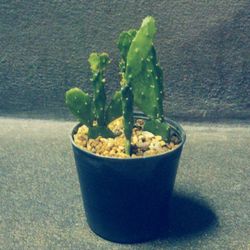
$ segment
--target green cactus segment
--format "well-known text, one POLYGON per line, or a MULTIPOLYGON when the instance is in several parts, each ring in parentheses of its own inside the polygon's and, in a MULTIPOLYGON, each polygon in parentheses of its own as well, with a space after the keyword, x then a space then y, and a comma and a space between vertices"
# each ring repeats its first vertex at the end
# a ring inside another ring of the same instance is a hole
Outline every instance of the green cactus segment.
POLYGON ((119 36, 119 38, 117 44, 118 47, 120 51, 121 55, 122 58, 125 63, 127 59, 127 54, 129 50, 131 43, 135 36, 137 31, 134 29, 132 29, 128 31, 123 31, 119 36))
POLYGON ((120 50, 122 58, 120 66, 122 77, 122 82, 124 82, 124 78, 129 81, 133 91, 135 104, 147 115, 151 118, 163 121, 163 83, 162 81, 163 77, 162 71, 157 61, 155 49, 153 45, 153 39, 156 31, 155 20, 151 17, 146 17, 143 21, 141 27, 137 32, 134 30, 121 33, 118 42, 118 47, 120 50))
POLYGON ((107 53, 91 53, 88 60, 91 69, 93 74, 105 71, 106 67, 109 63, 110 62, 109 57, 107 53))
POLYGON ((123 31, 120 35, 117 44, 118 48, 119 48, 122 59, 121 60, 119 63, 119 67, 121 76, 121 83, 123 86, 125 79, 126 64, 127 58, 127 54, 129 50, 131 43, 135 36, 137 31, 134 29, 132 29, 128 31, 123 31))
POLYGON ((165 123, 161 122, 157 120, 146 120, 143 129, 144 131, 148 131, 156 135, 160 135, 166 142, 169 142, 170 140, 170 126, 165 123))
POLYGON ((66 104, 74 115, 78 118, 80 122, 88 126, 92 126, 93 120, 91 109, 91 99, 88 94, 84 92, 78 88, 72 88, 66 92, 65 98, 66 104))
POLYGON ((121 116, 122 116, 122 107, 121 92, 117 90, 112 98, 110 103, 106 110, 105 114, 106 124, 108 124, 112 121, 121 116))
POLYGON ((89 127, 88 135, 90 139, 91 138, 94 139, 98 137, 99 136, 101 136, 105 138, 114 138, 115 136, 111 130, 106 127, 102 126, 97 126, 95 127, 89 127))
POLYGON ((102 77, 99 73, 98 76, 95 78, 93 80, 94 89, 93 94, 94 114, 96 118, 98 125, 99 126, 103 126, 105 123, 105 116, 104 118, 105 110, 106 96, 105 92, 104 85, 102 82, 102 77))
POLYGON ((148 116, 153 119, 158 119, 163 122, 163 76, 162 71, 157 61, 156 54, 153 46, 147 58, 143 64, 142 72, 135 77, 131 79, 131 84, 133 91, 136 106, 137 106, 148 116))
POLYGON ((150 50, 151 50, 153 43, 153 39, 156 32, 156 29, 155 22, 154 18, 149 16, 144 19, 140 28, 137 32, 130 46, 127 56, 126 73, 127 75, 132 77, 133 78, 135 77, 142 72, 142 67, 143 69, 144 62, 148 56, 150 50))
POLYGON ((105 81, 104 74, 106 67, 109 62, 109 58, 107 53, 99 53, 101 54, 95 53, 91 53, 88 62, 89 60, 90 67, 92 71, 93 75, 92 81, 94 90, 93 95, 93 103, 94 109, 93 111, 97 121, 99 127, 100 126, 104 126, 105 124, 105 111, 106 97, 104 85, 105 81))
POLYGON ((152 43, 154 35, 156 31, 155 22, 152 17, 146 17, 143 21, 141 27, 137 32, 134 30, 126 32, 121 33, 118 43, 118 48, 120 49, 122 57, 122 62, 120 63, 120 67, 122 74, 122 78, 121 82, 122 88, 121 92, 122 98, 122 106, 124 121, 124 132, 126 139, 126 145, 125 149, 127 154, 130 154, 130 145, 133 127, 134 123, 133 114, 133 84, 134 80, 138 75, 142 75, 144 62, 146 59, 152 47, 152 43))
POLYGON ((155 91, 157 107, 157 113, 155 118, 161 120, 159 121, 164 122, 164 118, 163 103, 164 98, 163 81, 163 72, 157 60, 156 53, 156 52, 153 46, 152 53, 153 58, 152 63, 155 67, 155 79, 157 83, 156 84, 155 91))
POLYGON ((131 152, 130 147, 131 141, 132 131, 134 123, 133 112, 133 94, 129 85, 126 85, 122 87, 121 92, 122 100, 122 104, 124 128, 124 132, 126 139, 125 147, 125 151, 128 155, 131 152))

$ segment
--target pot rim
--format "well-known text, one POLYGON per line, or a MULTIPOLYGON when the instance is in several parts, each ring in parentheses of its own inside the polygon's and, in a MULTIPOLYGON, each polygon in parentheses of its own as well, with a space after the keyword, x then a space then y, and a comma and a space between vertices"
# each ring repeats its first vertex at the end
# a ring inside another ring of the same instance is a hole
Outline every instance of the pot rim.
MULTIPOLYGON (((89 156, 89 157, 102 159, 106 159, 117 161, 135 161, 149 159, 155 158, 159 158, 164 156, 173 154, 173 153, 181 148, 185 144, 186 138, 186 134, 183 128, 182 127, 179 123, 168 118, 164 117, 165 122, 167 122, 177 133, 180 137, 181 139, 181 143, 174 149, 173 150, 162 153, 155 155, 139 157, 131 158, 133 157, 125 158, 113 157, 98 155, 91 152, 83 149, 76 145, 73 139, 73 135, 75 130, 82 123, 77 123, 70 131, 70 136, 71 144, 76 148, 89 156)), ((139 112, 134 112, 134 116, 138 118, 149 119, 143 113, 139 112)))

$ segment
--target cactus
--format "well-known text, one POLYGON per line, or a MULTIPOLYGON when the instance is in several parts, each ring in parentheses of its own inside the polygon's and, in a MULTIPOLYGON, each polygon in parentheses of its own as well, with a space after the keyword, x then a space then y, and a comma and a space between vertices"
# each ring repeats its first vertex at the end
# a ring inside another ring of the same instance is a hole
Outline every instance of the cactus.
POLYGON ((142 72, 143 63, 146 59, 152 47, 152 42, 156 31, 155 22, 153 18, 151 17, 146 17, 143 21, 141 27, 140 27, 131 43, 130 47, 127 54, 127 65, 126 70, 128 74, 132 74, 133 77, 135 77, 142 72))
POLYGON ((143 64, 143 69, 141 73, 137 75, 137 76, 132 82, 132 86, 136 104, 149 118, 153 119, 157 119, 163 122, 163 96, 162 71, 157 62, 155 51, 154 47, 152 47, 149 54, 147 58, 143 64), (145 103, 151 104, 147 106, 145 103))
POLYGON ((91 53, 88 60, 90 67, 92 71, 93 75, 92 81, 94 90, 93 97, 93 111, 97 121, 98 126, 104 126, 105 124, 105 112, 106 96, 104 86, 105 83, 104 72, 108 63, 109 63, 109 58, 107 53, 91 53))
MULTIPOLYGON (((132 93, 128 93, 126 89, 126 97, 131 96, 130 100, 134 98, 134 103, 152 119, 159 119, 159 121, 163 121, 163 111, 162 98, 163 94, 162 87, 162 72, 157 62, 155 50, 153 46, 153 39, 156 32, 155 21, 152 17, 146 17, 143 21, 139 31, 131 30, 120 34, 118 42, 118 47, 120 50, 122 59, 120 63, 121 74, 122 76, 121 85, 127 85, 132 93), (149 105, 145 104, 149 102, 149 105)), ((130 115, 128 120, 124 119, 124 127, 126 126, 132 130, 133 129, 126 125, 131 121, 130 115)), ((127 107, 123 96, 123 104, 124 118, 126 113, 125 107, 127 107)), ((126 134, 127 143, 130 139, 131 133, 126 134)), ((155 124, 155 123, 148 126, 152 130, 155 124)))
POLYGON ((78 88, 72 88, 66 92, 66 104, 74 115, 79 119, 81 123, 85 124, 88 126, 92 126, 93 122, 93 118, 91 110, 91 99, 89 95, 78 88))
POLYGON ((114 135, 107 126, 110 121, 122 115, 121 106, 121 94, 115 94, 109 106, 105 109, 106 101, 106 97, 104 85, 105 81, 104 74, 106 67, 109 62, 109 58, 107 53, 92 53, 89 57, 89 61, 91 70, 93 74, 93 78, 91 80, 93 84, 94 92, 92 98, 86 93, 78 88, 73 88, 67 91, 65 96, 66 100, 66 104, 74 115, 78 118, 80 122, 88 126, 89 128, 88 136, 91 138, 95 138, 99 136, 106 137, 114 137, 114 135), (94 120, 98 124, 94 125, 94 120))
MULTIPOLYGON (((118 40, 117 45, 119 49, 121 54, 122 60, 126 63, 127 58, 127 54, 129 50, 131 43, 135 36, 137 32, 135 29, 130 29, 132 30, 126 31, 128 32, 124 31, 119 35, 119 39, 118 40)), ((124 71, 125 73, 125 70, 124 71)))
POLYGON ((117 91, 114 95, 110 103, 106 109, 106 97, 104 85, 105 83, 104 72, 109 62, 109 58, 107 53, 91 53, 88 59, 93 76, 91 80, 93 84, 93 99, 86 93, 78 88, 72 88, 66 92, 66 104, 74 115, 78 118, 80 122, 88 126, 89 128, 88 136, 91 138, 95 138, 99 136, 106 137, 114 137, 114 135, 107 126, 111 121, 122 115, 121 91, 117 91), (94 125, 94 120, 98 124, 94 125))
POLYGON ((66 92, 66 103, 74 115, 83 123, 89 127, 89 137, 94 138, 98 136, 109 137, 114 137, 113 133, 107 127, 108 123, 120 116, 123 115, 124 131, 126 142, 125 148, 127 154, 130 154, 130 148, 133 125, 134 125, 133 110, 134 103, 139 108, 150 118, 145 122, 144 129, 162 136, 165 140, 169 140, 169 126, 164 123, 163 106, 163 74, 161 69, 157 60, 155 49, 153 45, 153 41, 156 31, 155 21, 153 17, 146 17, 143 21, 139 30, 132 29, 121 33, 119 37, 117 45, 121 54, 121 60, 119 65, 121 77, 121 90, 116 92, 112 98, 110 104, 106 106, 105 82, 104 73, 110 61, 107 53, 92 53, 88 60, 93 76, 91 80, 94 89, 92 99, 88 94, 77 88, 74 88, 66 92))
POLYGON ((155 22, 152 17, 148 17, 143 20, 141 27, 137 32, 133 30, 131 35, 131 31, 123 32, 121 34, 118 41, 118 47, 120 51, 122 59, 120 65, 122 65, 121 69, 122 81, 128 76, 130 77, 130 86, 132 89, 134 97, 134 102, 138 108, 139 108, 152 120, 156 120, 163 124, 160 125, 155 122, 151 122, 144 127, 152 132, 160 134, 165 138, 168 136, 168 126, 164 126, 163 101, 163 74, 161 69, 157 60, 155 49, 153 45, 153 39, 156 31, 155 22), (123 66, 125 61, 125 67, 123 66))
POLYGON ((133 77, 131 84, 133 91, 135 104, 148 116, 153 119, 158 119, 163 121, 163 100, 162 71, 157 61, 155 49, 153 45, 153 38, 156 31, 154 18, 150 17, 146 17, 143 21, 142 25, 140 29, 137 33, 134 29, 132 34, 132 31, 122 32, 119 37, 118 44, 122 58, 120 65, 125 61, 130 61, 128 70, 133 73, 133 77), (145 105, 145 101, 151 104, 152 105, 145 105), (129 50, 126 48, 130 47, 129 50))
POLYGON ((154 18, 150 17, 146 17, 143 21, 140 29, 136 33, 136 30, 130 30, 126 32, 122 32, 119 37, 118 44, 118 48, 120 49, 122 60, 120 63, 121 74, 122 76, 121 82, 122 88, 121 92, 122 98, 122 103, 124 122, 124 132, 126 139, 126 153, 130 154, 130 144, 133 126, 134 121, 133 116, 133 104, 134 100, 133 93, 134 92, 133 88, 136 82, 136 78, 142 74, 143 68, 143 63, 146 59, 152 47, 152 42, 154 35, 156 31, 154 18))
POLYGON ((133 112, 133 94, 130 86, 128 85, 130 84, 125 84, 127 85, 122 86, 121 93, 122 106, 124 130, 124 134, 126 139, 125 146, 125 152, 128 154, 132 153, 131 152, 131 148, 130 150, 132 131, 134 123, 133 112))
POLYGON ((162 136, 163 139, 167 142, 169 142, 170 138, 170 126, 167 124, 158 120, 151 120, 153 119, 145 121, 145 123, 143 129, 146 131, 148 131, 158 135, 162 136))

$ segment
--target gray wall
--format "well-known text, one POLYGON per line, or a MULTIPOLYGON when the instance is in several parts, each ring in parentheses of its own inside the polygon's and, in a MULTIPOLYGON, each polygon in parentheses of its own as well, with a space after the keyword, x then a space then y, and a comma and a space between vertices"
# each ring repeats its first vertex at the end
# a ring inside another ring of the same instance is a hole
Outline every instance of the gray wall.
POLYGON ((52 0, 48 1, 36 0, 19 1, 1 0, 0 17, 0 114, 25 114, 29 115, 40 114, 44 116, 69 117, 69 113, 64 104, 64 92, 72 86, 79 86, 90 89, 88 64, 87 59, 90 52, 95 51, 107 51, 113 59, 112 64, 109 68, 107 88, 109 92, 118 87, 119 78, 117 65, 119 60, 119 54, 115 42, 120 32, 129 28, 138 27, 143 17, 147 15, 152 15, 157 19, 158 31, 155 43, 160 61, 165 73, 165 109, 168 116, 189 119, 199 119, 250 118, 250 5, 249 0, 188 0, 148 1, 139 0, 119 1, 115 0, 73 1, 52 0))

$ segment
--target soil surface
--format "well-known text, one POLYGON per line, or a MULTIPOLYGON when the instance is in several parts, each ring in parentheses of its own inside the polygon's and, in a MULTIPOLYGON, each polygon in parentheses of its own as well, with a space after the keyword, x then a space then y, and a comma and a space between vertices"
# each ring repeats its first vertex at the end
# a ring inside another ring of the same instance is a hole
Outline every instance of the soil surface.
POLYGON ((118 118, 109 124, 109 128, 117 135, 115 138, 104 138, 100 136, 95 139, 88 138, 88 127, 84 125, 78 128, 77 132, 74 136, 74 140, 77 146, 83 149, 102 156, 122 158, 151 156, 164 153, 172 150, 177 147, 180 142, 179 138, 175 135, 172 135, 169 143, 163 140, 163 138, 159 135, 154 135, 153 133, 143 130, 144 121, 141 119, 137 119, 134 126, 131 140, 132 152, 131 157, 125 153, 125 137, 123 131, 123 123, 122 118, 118 118))

